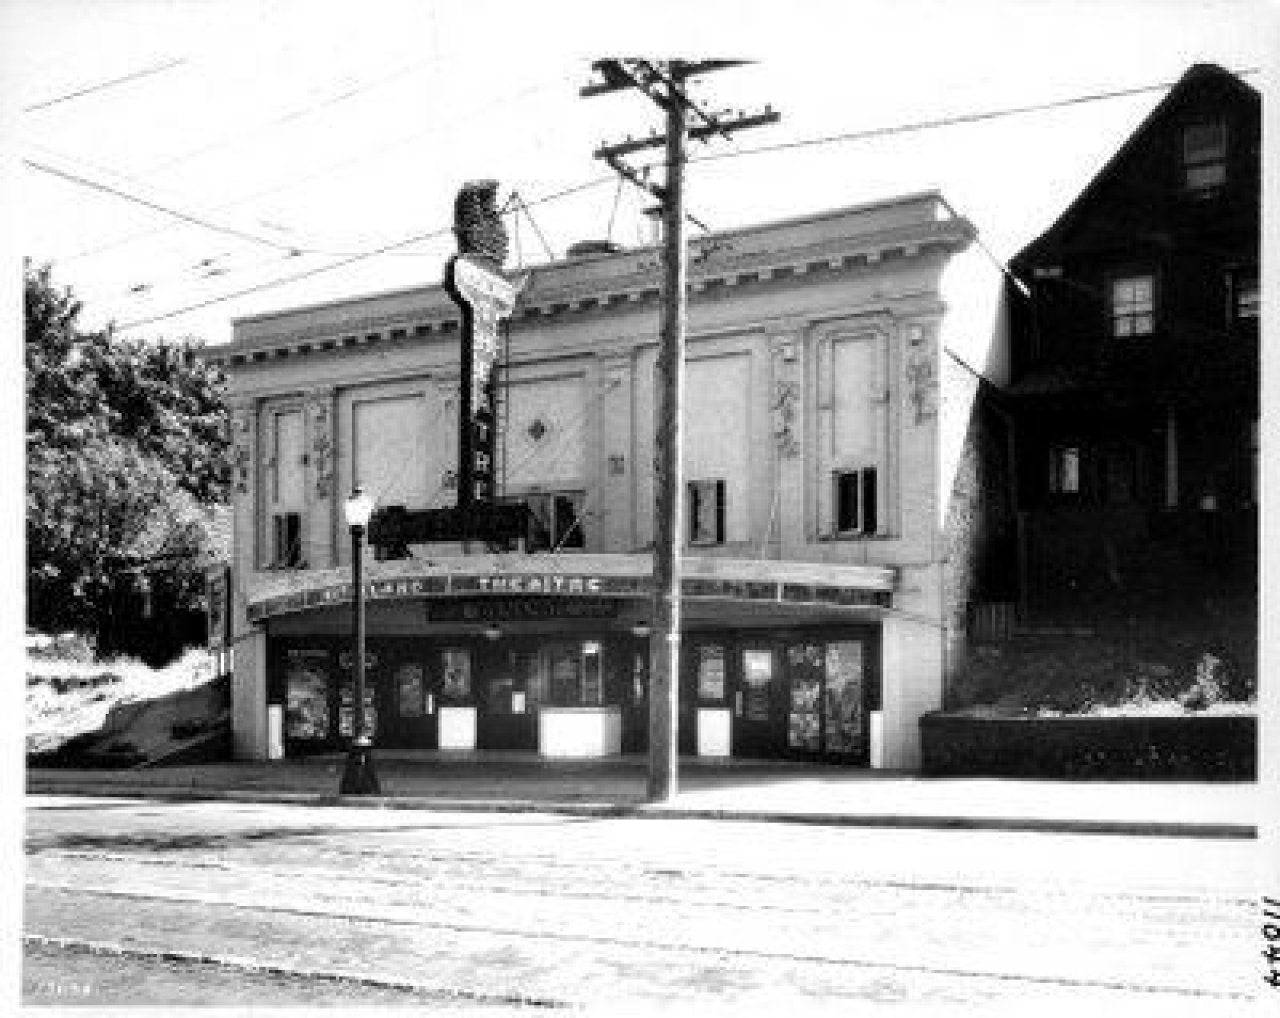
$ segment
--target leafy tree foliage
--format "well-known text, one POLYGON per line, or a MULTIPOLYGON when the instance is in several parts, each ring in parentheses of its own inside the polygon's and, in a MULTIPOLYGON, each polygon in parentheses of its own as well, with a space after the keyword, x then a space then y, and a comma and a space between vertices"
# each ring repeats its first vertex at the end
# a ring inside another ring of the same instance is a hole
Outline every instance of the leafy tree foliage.
POLYGON ((108 636, 119 601, 117 591, 129 571, 162 569, 179 608, 192 606, 199 594, 213 507, 227 499, 229 480, 228 427, 223 402, 224 382, 221 373, 198 357, 198 344, 190 340, 147 342, 82 331, 77 323, 81 306, 69 289, 55 286, 50 268, 27 266, 25 282, 27 452, 28 623, 47 632, 67 628, 108 636))

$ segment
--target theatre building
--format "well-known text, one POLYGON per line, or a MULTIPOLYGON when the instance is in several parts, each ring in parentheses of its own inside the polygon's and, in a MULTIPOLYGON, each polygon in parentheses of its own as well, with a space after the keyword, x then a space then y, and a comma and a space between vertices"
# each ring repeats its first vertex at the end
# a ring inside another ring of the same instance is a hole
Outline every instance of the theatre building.
MULTIPOLYGON (((948 670, 963 651, 964 617, 981 584, 980 520, 1000 510, 1002 483, 975 455, 982 444, 1000 448, 976 413, 978 388, 1003 374, 999 274, 974 243, 975 229, 932 192, 696 238, 692 241, 683 451, 685 496, 679 742, 684 754, 825 760, 858 767, 917 767, 920 714, 941 706, 948 670)), ((652 584, 654 380, 659 314, 659 251, 583 244, 562 260, 506 274, 521 287, 499 355, 495 471, 499 496, 528 505, 532 519, 521 545, 497 552, 481 542, 410 544, 407 558, 367 553, 367 698, 376 749, 517 750, 556 756, 601 756, 645 750, 652 584)), ((351 545, 341 506, 354 484, 410 514, 456 501, 460 310, 438 284, 239 319, 231 346, 212 352, 230 373, 234 460, 235 555, 232 574, 234 752, 260 759, 341 749, 353 728, 351 545)))

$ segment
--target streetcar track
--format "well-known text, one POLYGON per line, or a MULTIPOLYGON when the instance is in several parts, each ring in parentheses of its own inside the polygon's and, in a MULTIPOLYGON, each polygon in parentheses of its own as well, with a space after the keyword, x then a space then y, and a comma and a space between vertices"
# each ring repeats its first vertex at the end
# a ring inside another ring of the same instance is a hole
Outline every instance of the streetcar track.
MULTIPOLYGON (((454 877, 423 880, 363 873, 355 874, 275 867, 251 867, 211 860, 196 862, 184 859, 180 865, 235 874, 311 879, 323 877, 327 886, 341 883, 376 884, 391 890, 402 889, 402 896, 390 901, 333 890, 328 886, 317 894, 335 909, 345 904, 375 908, 389 905, 397 908, 438 907, 442 896, 463 901, 467 894, 522 896, 552 902, 565 899, 619 905, 676 906, 690 913, 731 908, 759 917, 782 914, 831 921, 846 920, 855 906, 863 917, 877 915, 864 899, 828 900, 822 905, 796 905, 754 900, 745 903, 719 898, 712 899, 605 891, 588 891, 562 886, 521 886, 497 883, 463 882, 454 877), (423 891, 430 891, 433 897, 424 901, 423 891)), ((1186 932, 1188 917, 1177 914, 1160 918, 1146 917, 1147 926, 1177 934, 1186 932)), ((171 870, 172 865, 163 860, 124 858, 120 860, 90 856, 91 860, 109 863, 115 861, 136 862, 171 870)), ((64 891, 71 889, 67 884, 30 879, 27 886, 64 891)), ((910 910, 927 913, 934 905, 912 903, 910 910)), ((1119 911, 1107 920, 1127 923, 1131 917, 1119 911)), ((160 900, 172 900, 163 893, 171 889, 162 886, 153 889, 160 900)), ((879 890, 897 891, 898 887, 875 887, 879 890)), ((115 893, 115 889, 99 889, 99 893, 115 893)), ((148 891, 135 887, 135 893, 145 895, 148 891)), ((893 910, 900 915, 904 911, 900 904, 893 910)), ((574 876, 581 879, 581 871, 574 869, 574 876)), ((1025 905, 1018 912, 1029 911, 1025 905)), ((324 914, 343 914, 335 911, 324 914)))
POLYGON ((427 994, 443 998, 464 999, 472 1003, 553 1008, 569 1008, 577 1006, 572 1002, 549 998, 510 994, 496 994, 350 972, 313 970, 262 962, 251 959, 169 949, 157 949, 24 932, 22 938, 24 945, 40 946, 99 955, 125 957, 136 960, 164 961, 206 965, 265 975, 339 983, 349 985, 427 994))
MULTIPOLYGON (((565 887, 520 886, 514 884, 467 882, 450 879, 446 887, 450 893, 472 891, 551 898, 614 901, 621 903, 676 904, 691 907, 753 911, 787 912, 806 915, 820 915, 833 911, 828 907, 750 903, 727 899, 711 899, 696 901, 672 895, 646 895, 615 890, 588 891, 565 887)), ((437 889, 444 881, 437 876, 426 879, 400 877, 362 872, 356 874, 308 869, 241 865, 213 860, 184 860, 179 864, 187 868, 212 869, 230 873, 249 873, 259 876, 267 874, 283 877, 324 877, 329 881, 351 881, 366 884, 374 883, 390 887, 417 885, 437 889)), ((156 866, 171 870, 173 861, 124 855, 102 854, 61 851, 59 857, 108 863, 117 862, 156 866)), ((338 900, 357 900, 331 892, 330 896, 338 900)), ((63 886, 29 882, 31 886, 63 886)))
MULTIPOLYGON (((617 871, 623 879, 660 877, 687 879, 690 886, 701 880, 734 880, 750 884, 778 884, 824 893, 830 888, 944 893, 1021 898, 1031 894, 1040 900, 1069 896, 1077 906, 1083 897, 1103 903, 1112 901, 1164 905, 1212 905, 1224 908, 1250 908, 1256 899, 1208 892, 1200 894, 1097 888, 1081 893, 1078 888, 1059 890, 1011 885, 962 884, 939 881, 885 880, 781 871, 769 873, 690 866, 675 869, 638 865, 620 858, 598 856, 568 861, 562 856, 545 853, 520 856, 521 870, 527 874, 534 865, 551 872, 569 872, 580 882, 585 868, 595 868, 616 888, 610 869, 617 871)), ((432 853, 357 848, 325 851, 327 855, 348 864, 352 856, 377 860, 384 869, 393 869, 398 861, 409 859, 415 868, 470 863, 489 869, 513 868, 509 858, 500 854, 469 850, 432 853)), ((27 854, 169 867, 176 865, 230 871, 262 872, 262 864, 252 866, 185 856, 180 859, 150 857, 126 852, 97 852, 72 848, 48 847, 27 854)), ((275 872, 293 875, 322 875, 323 854, 314 868, 271 867, 275 872)), ((390 884, 397 878, 362 871, 359 878, 390 884)), ((635 896, 635 900, 688 901, 682 898, 635 896)), ((612 896, 591 892, 582 892, 581 897, 612 896)), ((556 894, 574 895, 572 891, 561 889, 556 894)), ((503 888, 519 894, 519 889, 509 885, 503 888)), ((728 907, 750 907, 727 901, 728 907)), ((347 874, 340 869, 335 875, 344 879, 347 874)), ((474 889, 493 886, 471 884, 474 889)))
MULTIPOLYGON (((1146 984, 1122 980, 985 971, 772 950, 758 948, 665 941, 543 929, 536 931, 486 924, 447 922, 392 916, 355 916, 332 910, 306 909, 276 903, 268 907, 200 896, 113 888, 89 888, 28 880, 27 886, 61 893, 158 902, 177 906, 191 905, 293 916, 304 919, 342 920, 350 924, 443 930, 467 934, 497 935, 517 940, 545 940, 610 947, 641 948, 659 952, 691 952, 707 955, 826 966, 846 966, 943 977, 992 980, 1079 989, 1097 989, 1150 994, 1170 994, 1183 997, 1251 1000, 1251 994, 1190 987, 1146 984)), ((43 934, 24 932, 24 938, 43 934)))

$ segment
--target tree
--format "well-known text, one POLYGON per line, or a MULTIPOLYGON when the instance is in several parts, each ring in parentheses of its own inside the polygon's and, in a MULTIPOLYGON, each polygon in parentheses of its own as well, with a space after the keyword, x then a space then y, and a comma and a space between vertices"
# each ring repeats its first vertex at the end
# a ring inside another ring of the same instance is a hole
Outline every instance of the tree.
POLYGON ((92 440, 76 448, 36 450, 29 456, 27 504, 29 610, 61 627, 104 636, 111 594, 122 573, 154 561, 198 560, 206 545, 205 514, 196 500, 158 459, 141 452, 134 444, 115 437, 92 440))
POLYGON ((55 287, 50 268, 27 266, 25 283, 26 341, 28 623, 45 631, 68 628, 93 633, 109 643, 121 578, 162 567, 177 608, 194 608, 201 591, 212 509, 227 499, 229 484, 229 429, 223 401, 224 381, 221 373, 198 357, 199 344, 191 340, 139 341, 79 329, 80 305, 69 289, 55 287))

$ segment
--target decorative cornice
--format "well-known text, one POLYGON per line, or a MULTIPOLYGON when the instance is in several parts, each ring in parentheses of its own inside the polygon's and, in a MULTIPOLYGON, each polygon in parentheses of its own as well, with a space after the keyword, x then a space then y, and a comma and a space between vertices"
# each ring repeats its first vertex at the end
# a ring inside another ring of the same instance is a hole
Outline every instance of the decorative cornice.
MULTIPOLYGON (((693 301, 712 299, 727 289, 752 288, 790 280, 819 279, 873 272, 888 263, 955 253, 968 245, 975 231, 965 220, 948 219, 909 223, 872 232, 848 233, 811 242, 760 249, 762 238, 747 231, 697 240, 691 246, 689 293, 693 301)), ((290 313, 243 320, 237 325, 280 325, 280 331, 240 338, 227 347, 206 350, 204 357, 214 363, 233 368, 291 356, 327 355, 374 345, 437 341, 457 335, 458 313, 439 285, 367 299, 395 299, 409 306, 379 315, 366 314, 289 329, 290 313)), ((534 268, 511 323, 515 332, 567 315, 604 314, 656 304, 659 295, 660 267, 656 250, 646 249, 585 261, 569 261, 534 268)), ((360 302, 337 302, 328 309, 336 317, 345 305, 356 311, 360 302)), ((304 310, 324 317, 325 305, 304 310)))

